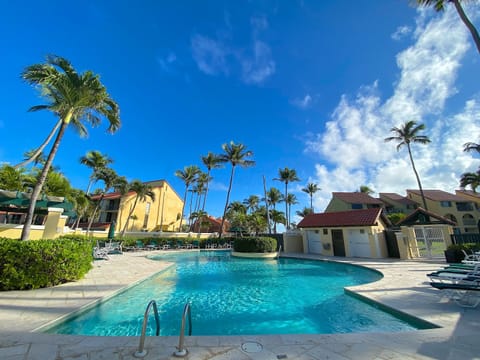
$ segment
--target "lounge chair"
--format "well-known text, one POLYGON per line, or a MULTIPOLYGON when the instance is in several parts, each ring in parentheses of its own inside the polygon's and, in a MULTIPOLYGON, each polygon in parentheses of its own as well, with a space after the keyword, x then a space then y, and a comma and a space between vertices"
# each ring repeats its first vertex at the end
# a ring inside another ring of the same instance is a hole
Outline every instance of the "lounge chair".
POLYGON ((432 282, 439 282, 456 283, 462 280, 468 279, 473 280, 477 279, 480 280, 480 264, 473 266, 473 269, 443 269, 432 273, 426 274, 432 282))
POLYGON ((478 281, 474 281, 464 280, 458 283, 450 283, 432 282, 431 286, 443 291, 445 291, 445 293, 450 300, 454 300, 459 306, 465 307, 474 308, 480 304, 480 278, 478 281))
POLYGON ((198 249, 200 248, 200 244, 198 240, 193 240, 192 243, 192 249, 198 249))
POLYGON ((463 260, 462 259, 462 263, 480 263, 480 255, 474 254, 476 253, 469 254, 463 249, 461 250, 465 256, 463 260))
POLYGON ((178 249, 184 249, 185 247, 185 246, 182 240, 177 240, 176 247, 178 249))
POLYGON ((146 249, 151 250, 157 250, 161 248, 157 241, 153 239, 152 239, 148 245, 146 245, 146 249))

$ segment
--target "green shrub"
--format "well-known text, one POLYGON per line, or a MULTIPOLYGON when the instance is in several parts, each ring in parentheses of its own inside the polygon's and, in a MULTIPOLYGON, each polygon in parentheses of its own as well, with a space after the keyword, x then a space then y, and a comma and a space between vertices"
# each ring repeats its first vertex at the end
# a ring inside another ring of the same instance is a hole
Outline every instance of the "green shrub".
POLYGON ((91 241, 83 239, 67 239, 43 240, 22 241, 4 238, 0 238, 0 290, 20 290, 42 288, 80 279, 91 269, 93 258, 91 241))
POLYGON ((243 252, 250 253, 248 252, 262 253, 275 252, 277 249, 277 240, 273 238, 267 237, 248 237, 244 238, 235 238, 234 243, 233 249, 237 252, 243 252))

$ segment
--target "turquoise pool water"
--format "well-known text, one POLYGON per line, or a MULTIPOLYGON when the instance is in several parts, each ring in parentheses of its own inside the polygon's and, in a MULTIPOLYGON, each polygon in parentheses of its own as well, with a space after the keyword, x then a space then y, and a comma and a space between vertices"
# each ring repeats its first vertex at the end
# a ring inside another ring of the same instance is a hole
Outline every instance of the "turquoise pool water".
MULTIPOLYGON (((174 266, 66 322, 46 331, 50 333, 94 335, 99 336, 132 336, 140 334, 146 305, 153 299, 157 302, 161 320, 161 335, 179 335, 181 318, 185 303, 190 301, 191 305, 193 335, 290 334, 317 334, 360 332, 392 332, 416 330, 414 326, 363 302, 344 294, 343 287, 375 281, 382 277, 376 272, 356 266, 338 263, 291 259, 267 260, 253 260, 230 257, 229 252, 217 251, 173 253, 156 257, 156 259, 175 262, 174 266)), ((154 335, 154 318, 151 314, 147 334, 154 335)))

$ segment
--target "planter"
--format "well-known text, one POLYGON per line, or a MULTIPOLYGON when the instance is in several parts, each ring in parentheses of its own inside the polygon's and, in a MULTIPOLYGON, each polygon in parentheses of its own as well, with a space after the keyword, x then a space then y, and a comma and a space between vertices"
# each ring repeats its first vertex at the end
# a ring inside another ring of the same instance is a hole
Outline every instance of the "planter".
POLYGON ((278 252, 262 253, 256 253, 250 252, 252 253, 244 252, 238 252, 232 251, 231 255, 235 257, 252 258, 268 259, 272 259, 278 257, 278 252))
POLYGON ((445 256, 447 264, 448 263, 461 263, 461 262, 464 258, 464 254, 459 250, 455 249, 449 249, 444 251, 445 256))

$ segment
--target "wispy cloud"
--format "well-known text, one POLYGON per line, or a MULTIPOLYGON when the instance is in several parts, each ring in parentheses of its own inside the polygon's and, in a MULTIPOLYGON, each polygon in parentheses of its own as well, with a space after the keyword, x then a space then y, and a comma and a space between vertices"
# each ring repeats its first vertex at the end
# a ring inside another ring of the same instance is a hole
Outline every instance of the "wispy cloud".
POLYGON ((161 56, 157 57, 157 62, 159 63, 160 67, 163 71, 168 73, 172 72, 172 67, 176 61, 177 57, 175 53, 170 51, 166 56, 161 56))
POLYGON ((477 118, 480 114, 480 100, 474 95, 466 101, 465 106, 455 114, 443 114, 447 99, 457 93, 455 82, 462 59, 469 47, 469 38, 454 9, 448 9, 442 16, 431 19, 425 18, 424 12, 419 11, 413 44, 396 56, 399 73, 392 97, 384 100, 380 97, 377 82, 360 88, 355 97, 344 95, 331 115, 331 120, 327 122, 325 132, 311 135, 306 142, 306 150, 319 155, 326 163, 316 165, 316 181, 323 190, 315 196, 316 208, 323 209, 331 197, 331 191, 354 191, 364 184, 371 184, 377 191, 405 193, 405 189, 417 187, 405 149, 397 153, 395 144, 385 143, 384 138, 390 135, 390 129, 409 120, 414 120, 427 124, 426 134, 432 139, 431 145, 414 145, 414 156, 425 188, 435 188, 452 191, 457 187, 460 175, 468 169, 475 169, 479 166, 473 162, 471 156, 462 151, 463 143, 476 140, 480 129, 477 118))
POLYGON ((412 30, 409 26, 399 26, 396 30, 391 36, 391 38, 398 41, 404 38, 410 34, 411 34, 412 30))
POLYGON ((248 84, 260 84, 275 73, 276 66, 269 45, 265 42, 259 39, 260 32, 268 29, 268 22, 266 18, 261 16, 255 16, 250 19, 250 23, 252 34, 252 40, 251 45, 246 48, 231 43, 230 28, 231 28, 230 19, 227 13, 226 18, 226 22, 229 27, 228 30, 218 31, 218 34, 223 34, 221 40, 218 36, 214 38, 199 34, 195 34, 191 40, 192 55, 199 69, 207 75, 223 75, 228 76, 239 63, 241 68, 241 80, 248 84))
POLYGON ((306 94, 303 98, 297 98, 292 100, 291 103, 292 104, 297 107, 302 109, 306 109, 312 105, 313 99, 311 95, 310 94, 306 94))

